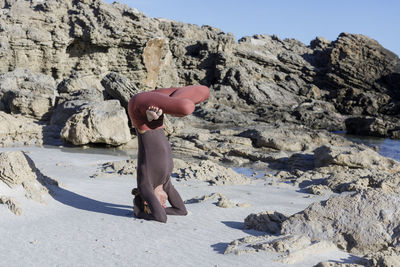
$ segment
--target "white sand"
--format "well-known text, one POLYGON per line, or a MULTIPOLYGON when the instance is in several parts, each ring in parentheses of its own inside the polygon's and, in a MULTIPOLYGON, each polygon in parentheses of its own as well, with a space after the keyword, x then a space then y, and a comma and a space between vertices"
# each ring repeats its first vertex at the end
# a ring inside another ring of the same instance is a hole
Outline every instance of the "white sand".
MULTIPOLYGON (((351 256, 336 249, 324 250, 303 261, 288 265, 277 262, 280 256, 276 253, 262 252, 241 255, 223 254, 227 244, 235 239, 251 235, 264 235, 265 233, 243 229, 244 218, 251 213, 256 213, 267 210, 275 211, 290 215, 303 209, 311 203, 325 197, 306 198, 307 194, 296 192, 297 188, 287 185, 271 186, 260 180, 250 185, 210 186, 205 182, 195 181, 186 181, 178 182, 173 179, 173 183, 184 200, 218 191, 235 203, 250 203, 251 207, 226 209, 215 206, 215 200, 208 200, 201 203, 187 204, 188 216, 169 216, 166 224, 134 218, 131 210, 132 202, 131 190, 137 182, 130 176, 109 175, 90 178, 97 170, 99 164, 110 161, 128 159, 128 155, 112 155, 109 150, 102 149, 92 150, 30 147, 23 148, 1 148, 0 152, 6 150, 26 150, 40 171, 50 177, 59 181, 61 188, 53 198, 49 196, 45 205, 27 199, 20 203, 23 211, 22 217, 12 214, 5 205, 0 205, 0 266, 237 266, 312 266, 323 260, 345 261, 351 256)), ((24 190, 11 190, 5 187, 0 187, 0 195, 22 195, 24 190)))

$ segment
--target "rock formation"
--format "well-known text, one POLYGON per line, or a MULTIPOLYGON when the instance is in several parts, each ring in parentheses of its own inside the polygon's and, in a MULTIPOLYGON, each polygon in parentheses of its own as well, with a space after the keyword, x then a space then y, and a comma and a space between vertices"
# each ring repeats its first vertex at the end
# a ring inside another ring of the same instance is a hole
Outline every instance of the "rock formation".
MULTIPOLYGON (((212 91, 209 100, 197 107, 193 115, 183 118, 169 118, 164 125, 174 153, 196 159, 196 163, 175 160, 174 175, 179 179, 199 179, 215 185, 248 183, 252 180, 218 163, 255 164, 261 168, 267 167, 276 171, 275 178, 292 182, 308 192, 322 194, 327 191, 343 193, 324 202, 317 203, 284 221, 269 214, 249 216, 249 228, 264 229, 264 221, 274 221, 273 232, 279 233, 281 222, 283 237, 249 237, 229 244, 227 252, 268 250, 292 254, 293 258, 319 247, 328 248, 333 243, 350 252, 369 254, 365 257, 373 264, 389 264, 398 257, 397 206, 400 181, 399 163, 381 156, 375 151, 328 132, 342 130, 353 134, 400 138, 400 59, 371 38, 359 34, 341 33, 334 42, 318 36, 307 45, 295 40, 266 35, 244 36, 237 43, 234 36, 211 26, 199 26, 162 19, 149 18, 136 9, 117 3, 107 4, 99 0, 53 0, 49 1, 1 0, 0 20, 0 143, 4 145, 53 143, 57 140, 79 145, 100 143, 118 147, 132 140, 126 108, 132 94, 156 88, 200 84, 208 86, 212 91), (360 224, 367 230, 360 232, 360 224), (250 223, 262 220, 261 224, 250 223)), ((37 173, 24 153, 4 152, 0 156, 5 171, 0 176, 7 186, 23 186, 29 197, 41 200, 46 187, 34 185, 37 173), (22 173, 6 174, 12 171, 7 164, 26 167, 16 169, 22 173)), ((103 166, 105 171, 133 175, 135 169, 133 160, 103 166)), ((0 201, 18 215, 21 211, 17 200, 11 196, 1 196, 0 201)), ((229 207, 235 204, 219 195, 220 206, 229 207)))
MULTIPOLYGON (((18 187, 22 187, 26 198, 39 202, 44 203, 46 202, 46 197, 50 192, 51 187, 57 187, 58 183, 54 180, 43 175, 36 167, 34 163, 24 152, 18 151, 6 151, 1 153, 0 154, 0 184, 7 185, 10 189, 14 189, 18 187)), ((1 200, 0 203, 7 205, 12 212, 17 215, 22 215, 22 208, 19 206, 17 198, 12 196, 0 195, 1 200)))
MULTIPOLYGON (((132 93, 157 88, 197 83, 209 86, 212 90, 210 100, 196 111, 196 115, 210 122, 222 122, 232 124, 250 124, 254 121, 295 123, 318 129, 343 130, 347 127, 353 133, 354 127, 344 123, 347 118, 367 116, 391 122, 377 126, 381 131, 363 131, 363 134, 397 137, 399 98, 397 91, 400 83, 400 60, 396 55, 382 47, 377 41, 362 35, 343 33, 333 42, 317 36, 308 46, 294 39, 280 39, 276 36, 258 35, 242 38, 236 43, 235 37, 210 26, 198 26, 162 19, 150 19, 136 9, 117 3, 110 5, 98 0, 63 1, 30 1, 2 1, 0 51, 3 60, 0 64, 1 77, 10 77, 7 83, 13 83, 12 87, 3 90, 1 109, 7 112, 20 113, 40 119, 48 119, 53 110, 59 109, 58 105, 66 105, 64 100, 73 98, 93 102, 87 90, 100 92, 106 99, 118 99, 124 108, 132 93), (21 75, 28 77, 26 83, 16 83, 21 75), (42 90, 35 84, 35 79, 40 82, 42 90), (35 93, 27 95, 27 91, 35 93)), ((72 115, 79 109, 70 109, 68 114, 72 115)))
POLYGON ((81 108, 79 112, 69 117, 64 128, 61 130, 61 137, 75 145, 82 145, 92 143, 103 143, 117 146, 128 142, 131 138, 128 123, 128 118, 124 109, 122 108, 117 100, 110 100, 102 102, 97 105, 86 105, 81 108))
POLYGON ((208 182, 211 185, 221 185, 244 184, 251 183, 251 179, 239 174, 230 168, 227 168, 208 160, 204 160, 199 163, 185 163, 181 160, 179 166, 175 166, 175 168, 172 175, 176 177, 179 180, 197 179, 208 182))
POLYGON ((282 222, 286 220, 287 218, 286 216, 278 212, 260 212, 262 213, 255 214, 251 214, 246 217, 244 221, 244 228, 247 229, 254 229, 259 231, 268 232, 272 234, 279 234, 281 230, 281 228, 282 222))

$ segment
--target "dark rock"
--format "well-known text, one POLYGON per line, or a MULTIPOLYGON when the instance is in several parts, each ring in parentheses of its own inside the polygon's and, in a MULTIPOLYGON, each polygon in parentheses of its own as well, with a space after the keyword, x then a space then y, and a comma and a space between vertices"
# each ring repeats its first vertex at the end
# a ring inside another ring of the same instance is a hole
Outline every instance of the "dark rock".
POLYGON ((347 134, 359 135, 368 136, 385 137, 389 137, 395 139, 399 139, 400 137, 399 135, 400 121, 392 118, 392 119, 385 117, 387 120, 379 118, 373 117, 353 117, 346 119, 345 123, 347 134))
POLYGON ((117 73, 111 72, 104 77, 101 82, 105 89, 105 92, 110 96, 106 99, 115 99, 119 100, 122 106, 126 109, 129 101, 131 97, 135 94, 140 92, 136 86, 126 77, 117 73))

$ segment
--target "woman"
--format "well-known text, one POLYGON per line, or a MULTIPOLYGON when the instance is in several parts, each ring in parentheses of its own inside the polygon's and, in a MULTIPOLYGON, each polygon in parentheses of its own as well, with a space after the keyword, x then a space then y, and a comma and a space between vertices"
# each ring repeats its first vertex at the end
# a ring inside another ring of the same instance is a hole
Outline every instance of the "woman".
POLYGON ((155 220, 166 223, 167 219, 167 215, 186 215, 187 211, 180 196, 171 183, 170 177, 173 167, 171 148, 163 129, 163 114, 169 114, 174 116, 181 117, 191 114, 195 109, 195 105, 204 101, 209 98, 209 90, 206 86, 194 85, 178 88, 165 88, 137 94, 130 99, 128 106, 128 111, 130 119, 138 134, 138 153, 137 182, 138 190, 135 191, 134 208, 134 212, 137 217, 149 220, 155 220), (166 202, 167 198, 172 207, 166 207, 166 202))

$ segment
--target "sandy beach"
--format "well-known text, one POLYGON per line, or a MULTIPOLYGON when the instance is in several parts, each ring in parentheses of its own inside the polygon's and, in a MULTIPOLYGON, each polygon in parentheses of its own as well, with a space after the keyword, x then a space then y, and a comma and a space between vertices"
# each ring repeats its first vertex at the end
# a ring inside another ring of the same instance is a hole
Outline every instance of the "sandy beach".
MULTIPOLYGON (((86 149, 47 147, 24 147, 20 148, 1 148, 1 152, 6 150, 25 151, 43 174, 57 180, 60 186, 52 197, 48 196, 45 204, 26 199, 20 203, 24 214, 16 216, 9 211, 6 205, 0 205, 0 235, 2 239, 3 248, 0 253, 0 266, 157 266, 161 263, 166 266, 288 266, 279 262, 281 256, 277 253, 250 253, 241 255, 223 254, 228 244, 233 240, 249 235, 259 236, 267 233, 243 229, 243 220, 249 214, 264 211, 277 211, 290 215, 303 209, 311 203, 328 197, 312 196, 299 192, 297 187, 283 183, 268 186, 268 180, 259 178, 249 185, 234 185, 210 186, 205 182, 193 180, 177 182, 173 179, 174 184, 184 200, 217 192, 223 194, 234 203, 249 203, 250 207, 221 208, 215 205, 215 200, 209 200, 199 203, 187 204, 188 216, 169 216, 166 224, 134 218, 132 210, 132 197, 129 190, 137 184, 133 176, 113 174, 100 175, 95 178, 90 177, 97 172, 102 163, 135 157, 135 150, 125 154, 119 151, 107 151, 103 149, 86 149)), ((323 260, 336 260, 340 262, 346 262, 350 255, 337 249, 320 249, 311 258, 299 259, 294 266, 312 266, 323 260)), ((5 194, 13 195, 21 199, 24 193, 22 189, 16 190, 1 188, 5 194)))

